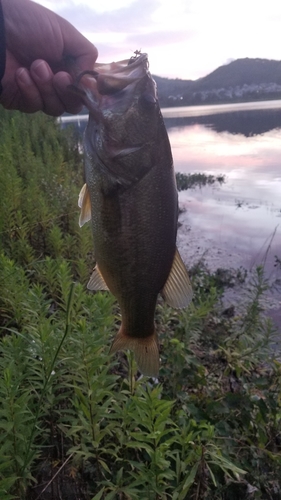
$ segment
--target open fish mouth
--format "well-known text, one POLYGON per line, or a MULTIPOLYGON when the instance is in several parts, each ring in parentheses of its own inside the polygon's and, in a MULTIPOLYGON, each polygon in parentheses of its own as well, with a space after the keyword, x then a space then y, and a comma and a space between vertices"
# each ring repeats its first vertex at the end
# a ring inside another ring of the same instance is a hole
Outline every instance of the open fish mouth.
POLYGON ((155 104, 157 99, 155 82, 153 80, 149 71, 148 57, 146 53, 139 53, 137 50, 135 56, 121 61, 108 63, 109 64, 97 63, 93 70, 85 71, 78 75, 75 84, 70 86, 74 92, 80 95, 93 118, 97 123, 105 118, 103 113, 116 111, 121 114, 127 111, 132 102, 139 93, 137 88, 140 84, 143 88, 143 99, 150 104, 155 104))
POLYGON ((82 84, 85 92, 88 88, 95 94, 106 95, 110 95, 121 91, 129 85, 138 82, 147 74, 149 66, 147 53, 137 54, 129 59, 124 60, 107 64, 99 63, 95 64, 95 69, 82 72, 78 76, 74 85, 75 89, 81 92, 80 83, 83 80, 82 84), (87 80, 83 78, 88 76, 87 80))
POLYGON ((113 62, 109 64, 96 64, 95 70, 98 74, 97 81, 100 88, 100 94, 104 89, 104 93, 108 93, 105 91, 114 89, 121 90, 126 86, 140 79, 147 74, 149 66, 147 53, 143 53, 129 59, 124 60, 117 63, 113 62))

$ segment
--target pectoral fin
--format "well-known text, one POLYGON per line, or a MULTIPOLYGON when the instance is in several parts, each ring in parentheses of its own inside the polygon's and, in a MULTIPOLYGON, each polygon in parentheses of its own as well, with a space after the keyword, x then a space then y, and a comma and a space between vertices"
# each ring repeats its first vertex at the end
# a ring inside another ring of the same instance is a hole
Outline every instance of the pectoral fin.
POLYGON ((87 185, 88 184, 84 184, 80 192, 78 200, 78 205, 81 209, 79 220, 79 226, 81 227, 87 222, 92 219, 91 218, 91 205, 89 191, 87 185))
POLYGON ((109 156, 112 158, 117 159, 125 157, 131 154, 139 152, 142 147, 143 146, 136 146, 134 147, 130 147, 119 149, 112 149, 110 152, 109 156))
POLYGON ((192 288, 190 280, 185 266, 183 262, 177 249, 176 250, 174 259, 170 273, 167 281, 162 291, 162 295, 165 300, 171 307, 178 308, 183 308, 188 306, 192 299, 192 288))
POLYGON ((104 280, 102 275, 99 270, 98 265, 96 265, 93 272, 87 285, 87 288, 90 290, 96 290, 94 291, 103 290, 109 290, 109 289, 104 280))

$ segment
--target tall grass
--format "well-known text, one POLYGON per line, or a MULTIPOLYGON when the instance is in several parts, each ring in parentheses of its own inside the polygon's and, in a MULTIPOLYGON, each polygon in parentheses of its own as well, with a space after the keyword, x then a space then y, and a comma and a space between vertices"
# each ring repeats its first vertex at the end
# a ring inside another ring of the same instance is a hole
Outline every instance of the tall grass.
POLYGON ((199 499, 280 498, 281 484, 281 398, 280 394, 281 366, 268 348, 274 329, 263 316, 261 300, 268 286, 262 268, 258 268, 250 286, 244 312, 230 318, 224 315, 221 306, 221 290, 213 276, 201 267, 193 274, 194 298, 192 306, 187 311, 174 311, 160 301, 157 310, 157 321, 160 338, 162 363, 158 382, 138 377, 133 357, 119 354, 114 358, 108 355, 110 342, 120 320, 118 306, 108 292, 92 294, 84 289, 93 264, 92 240, 89 227, 78 228, 77 196, 83 180, 82 159, 75 133, 61 131, 53 120, 38 114, 33 117, 1 111, 0 155, 0 423, 0 500, 113 499, 170 499, 174 500, 199 499))

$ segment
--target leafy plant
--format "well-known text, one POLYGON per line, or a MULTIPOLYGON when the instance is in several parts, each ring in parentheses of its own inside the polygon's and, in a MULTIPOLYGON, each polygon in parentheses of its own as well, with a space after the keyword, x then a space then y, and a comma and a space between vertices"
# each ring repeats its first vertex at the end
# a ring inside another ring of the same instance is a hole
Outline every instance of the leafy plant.
POLYGON ((212 274, 201 261, 191 271, 195 298, 189 310, 175 311, 159 300, 156 317, 160 340, 161 364, 159 380, 141 378, 131 354, 119 354, 114 358, 108 354, 111 339, 120 323, 119 308, 108 292, 90 293, 84 289, 93 265, 93 245, 89 227, 78 228, 77 198, 82 182, 82 158, 78 140, 73 131, 61 131, 54 120, 39 114, 31 117, 15 113, 7 113, 1 108, 0 161, 0 456, 0 499, 41 500, 74 499, 89 500, 132 499, 198 500, 203 499, 231 500, 239 498, 279 499, 281 492, 281 394, 281 368, 270 347, 275 332, 271 322, 263 315, 263 297, 269 285, 261 266, 249 277, 242 269, 235 274, 225 269, 212 274), (235 283, 240 285, 246 297, 241 307, 236 303, 227 315, 221 305, 224 288, 235 283))

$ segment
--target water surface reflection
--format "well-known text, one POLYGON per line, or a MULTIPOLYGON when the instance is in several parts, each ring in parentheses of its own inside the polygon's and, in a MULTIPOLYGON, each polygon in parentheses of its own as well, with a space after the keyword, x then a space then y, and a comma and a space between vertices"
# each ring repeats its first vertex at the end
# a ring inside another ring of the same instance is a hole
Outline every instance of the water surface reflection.
MULTIPOLYGON (((181 226, 179 230, 178 243, 185 261, 189 265, 204 257, 211 269, 219 267, 237 267, 242 266, 250 270, 266 258, 265 268, 272 282, 279 278, 280 270, 275 265, 275 255, 281 256, 281 112, 275 110, 232 113, 221 115, 214 115, 168 119, 166 123, 171 143, 176 171, 186 173, 225 174, 226 183, 220 185, 208 186, 180 192, 179 196, 181 207, 185 210, 180 216, 181 226), (266 255, 269 244, 271 248, 266 255), (273 241, 270 239, 275 232, 273 241)), ((271 299, 273 308, 281 307, 280 296, 277 292, 271 299)), ((281 311, 277 319, 281 323, 281 311)))

